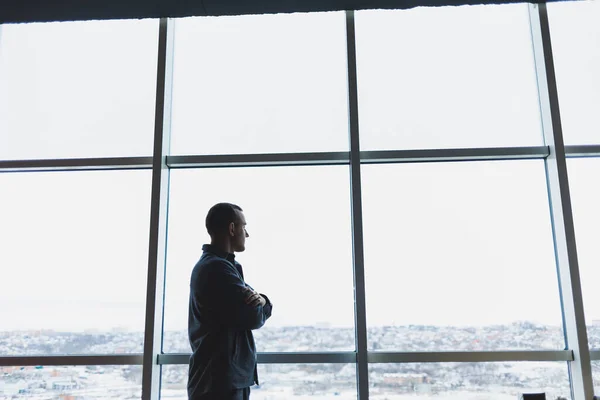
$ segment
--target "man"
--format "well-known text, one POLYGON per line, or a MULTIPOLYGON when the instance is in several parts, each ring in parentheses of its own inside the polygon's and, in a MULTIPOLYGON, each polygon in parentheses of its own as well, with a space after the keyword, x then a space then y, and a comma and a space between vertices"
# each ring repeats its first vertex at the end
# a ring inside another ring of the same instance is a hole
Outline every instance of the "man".
POLYGON ((188 328, 189 340, 193 352, 189 364, 188 396, 190 400, 249 400, 250 386, 258 383, 256 363, 256 353, 252 330, 262 327, 271 314, 272 305, 267 296, 258 293, 245 283, 241 266, 235 259, 235 252, 245 251, 245 241, 249 236, 246 230, 246 220, 241 208, 236 205, 228 203, 220 203, 213 206, 209 211, 206 218, 206 227, 211 239, 211 245, 203 245, 203 254, 193 270, 191 277, 188 328))

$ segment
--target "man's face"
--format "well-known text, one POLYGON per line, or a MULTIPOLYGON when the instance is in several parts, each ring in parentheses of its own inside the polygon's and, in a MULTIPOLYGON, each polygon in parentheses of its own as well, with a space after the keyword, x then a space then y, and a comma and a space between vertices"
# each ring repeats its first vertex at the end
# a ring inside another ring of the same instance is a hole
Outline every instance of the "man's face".
POLYGON ((245 240, 249 235, 246 229, 246 221, 243 212, 237 210, 238 217, 237 221, 233 223, 233 227, 232 229, 233 233, 232 238, 232 248, 234 252, 243 252, 245 249, 245 240))

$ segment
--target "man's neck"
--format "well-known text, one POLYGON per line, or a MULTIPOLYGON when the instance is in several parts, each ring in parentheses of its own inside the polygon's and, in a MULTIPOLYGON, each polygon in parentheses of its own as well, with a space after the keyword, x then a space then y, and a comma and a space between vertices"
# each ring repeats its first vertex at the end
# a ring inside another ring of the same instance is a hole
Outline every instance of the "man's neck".
POLYGON ((234 253, 233 252, 231 246, 229 242, 218 241, 212 240, 210 244, 215 248, 221 251, 230 254, 234 253))

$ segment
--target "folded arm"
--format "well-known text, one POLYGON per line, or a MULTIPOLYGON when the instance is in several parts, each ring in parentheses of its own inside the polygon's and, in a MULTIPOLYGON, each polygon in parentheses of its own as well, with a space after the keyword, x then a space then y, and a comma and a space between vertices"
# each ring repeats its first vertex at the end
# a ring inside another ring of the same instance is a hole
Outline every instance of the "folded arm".
POLYGON ((247 287, 243 281, 233 269, 224 265, 215 265, 204 278, 204 289, 199 297, 201 307, 210 313, 212 318, 222 325, 241 330, 251 330, 261 328, 271 315, 272 305, 266 296, 258 301, 252 289, 247 287))

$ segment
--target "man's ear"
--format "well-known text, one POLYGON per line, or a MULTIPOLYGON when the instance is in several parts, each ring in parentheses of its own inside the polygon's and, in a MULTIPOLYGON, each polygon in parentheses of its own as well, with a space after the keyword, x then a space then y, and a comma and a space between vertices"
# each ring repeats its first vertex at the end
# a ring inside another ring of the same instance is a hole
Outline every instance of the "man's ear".
POLYGON ((231 222, 229 225, 229 235, 231 236, 235 236, 235 226, 234 222, 231 222))

